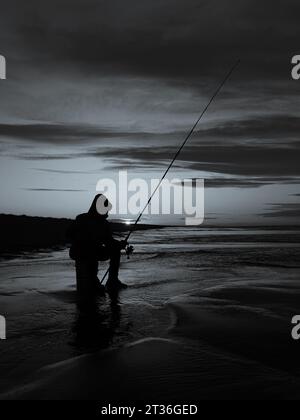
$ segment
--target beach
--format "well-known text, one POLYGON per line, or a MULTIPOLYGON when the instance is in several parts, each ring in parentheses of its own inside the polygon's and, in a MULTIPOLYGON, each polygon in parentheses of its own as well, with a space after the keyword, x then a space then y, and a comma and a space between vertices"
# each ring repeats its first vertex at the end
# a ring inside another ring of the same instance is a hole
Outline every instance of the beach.
MULTIPOLYGON (((291 339, 292 317, 299 313, 300 230, 289 228, 236 227, 228 228, 192 228, 175 227, 135 232, 132 241, 137 251, 129 261, 123 256, 120 278, 131 287, 116 296, 99 297, 87 305, 78 301, 75 288, 74 264, 68 257, 68 249, 47 250, 24 254, 0 262, 0 314, 7 318, 7 340, 0 341, 0 391, 2 399, 61 399, 124 400, 132 398, 142 400, 192 401, 206 399, 298 399, 300 364, 298 358, 299 342, 291 339)), ((99 276, 107 267, 101 262, 99 276)))

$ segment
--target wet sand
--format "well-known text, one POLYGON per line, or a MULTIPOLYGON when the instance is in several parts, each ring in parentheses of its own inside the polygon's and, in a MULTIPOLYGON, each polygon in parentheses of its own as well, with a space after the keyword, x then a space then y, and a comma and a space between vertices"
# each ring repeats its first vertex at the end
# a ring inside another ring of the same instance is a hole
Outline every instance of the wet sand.
POLYGON ((105 296, 87 307, 77 302, 74 284, 73 263, 67 259, 67 251, 57 251, 1 263, 0 312, 7 316, 8 340, 1 342, 0 389, 3 399, 90 399, 125 400, 135 395, 137 400, 154 399, 173 401, 211 399, 298 399, 300 364, 298 358, 299 343, 291 339, 291 319, 299 310, 300 287, 298 283, 300 268, 300 248, 299 233, 290 231, 262 232, 234 230, 200 232, 191 230, 170 229, 150 232, 138 232, 135 237, 137 252, 132 260, 123 264, 121 278, 131 286, 117 297, 105 296))

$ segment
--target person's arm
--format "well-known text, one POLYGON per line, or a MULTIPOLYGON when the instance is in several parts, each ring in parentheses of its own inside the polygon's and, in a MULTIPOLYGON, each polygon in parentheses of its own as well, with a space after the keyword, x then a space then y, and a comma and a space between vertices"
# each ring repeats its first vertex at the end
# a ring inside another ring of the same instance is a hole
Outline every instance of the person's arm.
POLYGON ((113 235, 110 223, 106 221, 105 237, 106 245, 108 246, 112 246, 116 247, 117 246, 121 248, 119 249, 125 249, 125 248, 127 245, 127 241, 121 240, 123 241, 119 241, 113 238, 113 235))

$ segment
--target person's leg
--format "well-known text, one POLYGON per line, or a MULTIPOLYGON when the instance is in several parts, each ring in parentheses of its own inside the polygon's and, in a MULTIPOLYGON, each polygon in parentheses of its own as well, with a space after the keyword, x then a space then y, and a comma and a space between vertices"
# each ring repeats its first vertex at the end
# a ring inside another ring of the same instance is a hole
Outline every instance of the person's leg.
POLYGON ((92 294, 97 294, 97 295, 101 294, 105 294, 105 289, 103 285, 101 285, 98 276, 98 261, 96 260, 92 260, 94 261, 90 261, 89 269, 89 273, 91 288, 92 294))
POLYGON ((110 251, 110 257, 109 276, 109 281, 111 281, 113 282, 118 280, 119 270, 120 267, 121 251, 118 247, 113 247, 110 251))
POLYGON ((101 287, 97 276, 98 272, 98 260, 76 260, 76 268, 77 290, 80 295, 85 296, 93 296, 97 293, 104 292, 103 287, 101 287))
POLYGON ((121 251, 119 247, 117 246, 112 248, 109 251, 110 258, 109 277, 107 282, 106 285, 107 288, 112 290, 115 289, 120 289, 128 287, 120 281, 118 277, 119 273, 121 255, 121 251))
POLYGON ((77 292, 81 295, 85 295, 87 292, 89 281, 89 266, 86 260, 76 260, 76 278, 77 292))
POLYGON ((95 289, 97 285, 98 281, 98 261, 96 260, 91 260, 89 263, 89 275, 91 287, 95 289))

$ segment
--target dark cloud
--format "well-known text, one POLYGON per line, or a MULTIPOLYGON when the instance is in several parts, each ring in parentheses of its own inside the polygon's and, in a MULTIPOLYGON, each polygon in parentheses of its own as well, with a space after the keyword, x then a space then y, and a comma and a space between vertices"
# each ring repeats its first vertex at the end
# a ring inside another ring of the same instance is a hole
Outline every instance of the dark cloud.
MULTIPOLYGON (((250 145, 242 145, 238 146, 233 144, 216 146, 213 142, 211 145, 203 145, 187 146, 178 159, 175 166, 186 169, 247 176, 254 176, 295 177, 300 176, 300 169, 299 164, 300 154, 300 150, 282 146, 274 148, 267 146, 254 147, 250 145)), ((143 148, 118 149, 113 152, 116 155, 123 156, 116 160, 111 151, 99 150, 95 150, 89 155, 101 158, 108 163, 115 163, 119 169, 126 167, 132 169, 137 165, 163 166, 163 164, 158 165, 158 162, 163 162, 170 161, 176 151, 176 148, 164 147, 157 149, 153 149, 147 147, 143 148)))
POLYGON ((62 189, 44 188, 22 188, 22 190, 27 191, 44 192, 85 192, 88 190, 70 189, 62 189))
POLYGON ((300 222, 300 203, 282 203, 278 204, 272 204, 270 208, 263 214, 263 217, 268 218, 284 218, 288 219, 293 218, 297 218, 300 222))
POLYGON ((52 173, 59 174, 73 174, 71 175, 78 174, 90 174, 95 172, 93 171, 89 171, 71 170, 62 170, 58 169, 40 168, 32 168, 32 170, 40 172, 49 173, 54 174, 52 173))
POLYGON ((53 0, 49 2, 12 0, 1 7, 1 39, 5 39, 3 51, 14 56, 13 49, 17 48, 22 57, 48 62, 60 60, 104 71, 139 73, 182 76, 186 74, 199 76, 199 71, 208 75, 211 71, 211 64, 215 63, 222 67, 221 63, 239 56, 247 61, 247 69, 260 71, 273 68, 269 75, 274 78, 274 61, 279 63, 298 47, 296 34, 300 5, 293 0, 264 1, 254 0, 242 0, 238 2, 231 0, 187 0, 183 2, 179 0, 127 0, 109 0, 53 0))
MULTIPOLYGON (((300 118, 283 115, 256 118, 215 123, 211 128, 207 125, 197 131, 180 155, 175 167, 235 175, 275 177, 295 177, 300 176, 300 144, 298 134, 300 118)), ((0 124, 0 134, 7 138, 57 145, 86 144, 79 150, 58 153, 51 150, 47 153, 36 152, 34 148, 18 154, 19 158, 27 160, 54 160, 86 158, 90 157, 99 158, 99 162, 115 169, 163 168, 166 162, 170 161, 187 133, 182 131, 163 133, 125 132, 88 126, 46 124, 30 125, 16 125, 0 124), (111 146, 97 146, 97 143, 108 139, 111 146)))
MULTIPOLYGON (((205 126, 199 128, 179 157, 184 163, 176 162, 180 166, 184 165, 192 169, 243 175, 295 176, 300 175, 299 163, 300 155, 300 144, 298 134, 300 123, 300 118, 284 115, 266 116, 254 119, 236 120, 218 123, 211 127, 205 126)), ((86 144, 85 149, 60 154, 51 152, 43 154, 37 153, 23 152, 19 155, 22 159, 43 160, 70 159, 82 157, 97 157, 119 169, 133 167, 162 166, 161 162, 170 160, 186 135, 183 131, 164 133, 126 132, 98 127, 73 125, 41 124, 12 125, 6 124, 0 124, 0 135, 7 138, 57 145, 86 144), (99 147, 94 144, 109 139, 112 145, 99 147), (125 144, 120 144, 123 139, 125 144)))
POLYGON ((277 176, 269 177, 265 176, 260 178, 254 177, 248 179, 236 178, 230 179, 222 178, 218 178, 208 179, 205 183, 206 187, 215 188, 256 188, 268 185, 281 184, 299 184, 299 179, 291 177, 275 177, 277 176))
POLYGON ((201 129, 201 126, 195 136, 200 140, 205 140, 208 138, 218 138, 227 141, 233 140, 237 138, 242 142, 249 139, 259 147, 260 144, 264 144, 268 141, 271 141, 271 144, 279 140, 284 144, 288 145, 291 141, 297 143, 297 146, 300 147, 299 131, 300 125, 300 117, 283 114, 270 115, 266 114, 260 117, 245 119, 231 119, 233 120, 218 123, 212 128, 201 129), (259 140, 258 143, 254 141, 259 140))
MULTIPOLYGON (((117 128, 87 125, 63 124, 50 124, 46 123, 32 124, 1 124, 0 125, 0 137, 43 143, 69 145, 80 143, 87 144, 102 140, 117 140, 118 144, 122 140, 126 140, 131 141, 136 140, 143 144, 159 141, 162 145, 176 139, 179 142, 185 138, 188 130, 184 131, 159 132, 129 131, 125 132, 117 128)), ((209 144, 213 141, 220 141, 221 144, 238 141, 240 144, 244 144, 246 140, 251 140, 256 146, 265 145, 268 141, 275 142, 280 140, 282 144, 288 145, 292 142, 297 144, 300 148, 299 132, 300 124, 300 117, 283 114, 271 115, 266 114, 260 117, 243 119, 239 118, 225 121, 216 121, 210 124, 206 123, 200 124, 194 134, 191 141, 193 144, 197 142, 205 145, 209 144)))
MULTIPOLYGON (((205 187, 208 188, 258 188, 267 185, 276 183, 276 178, 254 178, 248 179, 250 180, 239 178, 229 178, 231 179, 223 178, 217 178, 213 178, 205 179, 205 187)), ((196 188, 197 186, 196 179, 181 181, 180 185, 190 186, 196 188)), ((282 179, 280 179, 279 183, 283 183, 282 179)))
POLYGON ((9 138, 33 142, 53 144, 69 145, 81 143, 82 144, 97 140, 110 139, 133 139, 138 138, 147 139, 155 136, 151 133, 135 132, 124 132, 100 127, 84 125, 54 124, 41 123, 39 124, 0 124, 0 137, 9 138))
POLYGON ((61 155, 55 154, 46 153, 44 154, 22 154, 24 153, 20 154, 11 155, 12 158, 26 161, 52 161, 59 160, 61 161, 69 159, 73 159, 76 157, 81 157, 81 153, 80 155, 62 154, 61 155))

